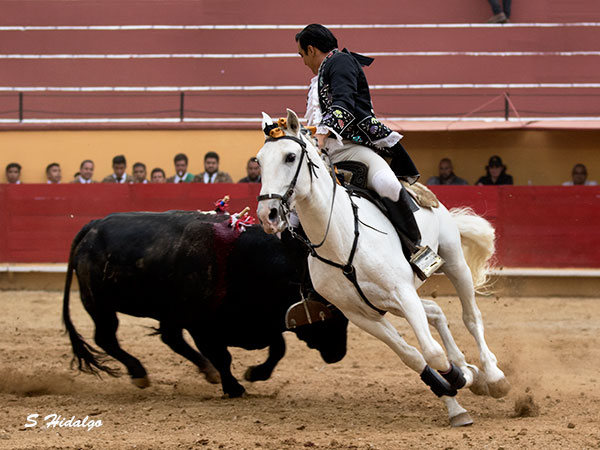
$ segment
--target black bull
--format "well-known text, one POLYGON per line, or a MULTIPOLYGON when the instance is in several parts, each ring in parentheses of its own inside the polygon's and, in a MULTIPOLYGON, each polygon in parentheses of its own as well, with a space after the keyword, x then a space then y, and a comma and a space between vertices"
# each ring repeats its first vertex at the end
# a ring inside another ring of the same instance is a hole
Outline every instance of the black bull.
MULTIPOLYGON (((160 321, 159 332, 164 343, 176 352, 196 364, 210 382, 217 382, 220 376, 224 393, 232 397, 243 395, 244 389, 231 374, 229 346, 251 350, 269 347, 269 356, 263 364, 249 368, 244 376, 248 381, 267 380, 286 351, 282 332, 286 330, 284 320, 287 307, 300 300, 299 283, 307 255, 290 239, 287 243, 266 234, 258 227, 250 227, 240 234, 229 227, 225 216, 195 212, 171 211, 163 213, 138 212, 113 214, 85 225, 72 242, 64 296, 63 319, 79 369, 85 372, 99 374, 101 370, 115 376, 119 373, 105 364, 107 353, 126 366, 134 384, 143 387, 148 385, 147 373, 140 361, 122 349, 116 337, 118 323, 117 312, 139 317, 149 317, 160 321), (84 341, 75 329, 69 315, 69 295, 73 269, 77 274, 82 302, 95 324, 95 341, 105 354, 95 349, 84 341), (186 343, 182 334, 184 329, 189 332, 200 353, 186 343)), ((310 347, 318 350, 325 361, 331 363, 341 360, 346 353, 347 319, 337 311, 332 319, 292 330, 310 347)))

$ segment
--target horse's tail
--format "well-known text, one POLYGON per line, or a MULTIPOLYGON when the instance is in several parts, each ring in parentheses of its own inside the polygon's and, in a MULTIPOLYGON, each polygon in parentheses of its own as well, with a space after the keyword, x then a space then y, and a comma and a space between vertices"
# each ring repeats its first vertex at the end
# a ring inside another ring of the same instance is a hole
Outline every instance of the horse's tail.
POLYGON ((475 290, 477 292, 485 292, 489 282, 490 260, 495 251, 495 230, 489 221, 478 215, 470 208, 454 208, 449 211, 453 220, 457 226, 461 237, 461 244, 466 261, 471 271, 475 290))
POLYGON ((92 221, 83 227, 76 236, 73 241, 71 247, 65 285, 63 304, 63 322, 70 339, 74 356, 71 365, 77 364, 79 370, 83 372, 93 374, 99 376, 99 371, 103 371, 112 376, 117 376, 118 372, 104 364, 105 360, 108 358, 106 354, 96 349, 83 340, 82 336, 78 333, 71 320, 69 304, 70 300, 70 290, 73 276, 75 253, 77 247, 81 241, 92 227, 95 221, 92 221))

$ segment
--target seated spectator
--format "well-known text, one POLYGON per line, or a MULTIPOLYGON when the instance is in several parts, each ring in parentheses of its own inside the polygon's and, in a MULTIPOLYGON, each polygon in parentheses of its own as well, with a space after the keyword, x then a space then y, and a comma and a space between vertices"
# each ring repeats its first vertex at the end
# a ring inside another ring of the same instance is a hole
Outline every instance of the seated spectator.
POLYGON ((6 167, 5 173, 6 175, 7 183, 12 184, 22 184, 20 179, 21 171, 21 165, 17 163, 9 163, 6 167))
POLYGON ((593 186, 597 185, 597 181, 590 181, 586 179, 588 175, 586 165, 579 163, 573 167, 572 172, 572 180, 563 183, 563 186, 573 186, 578 185, 593 186))
POLYGON ((513 177, 506 173, 506 167, 503 163, 501 158, 495 155, 490 158, 488 164, 486 168, 487 175, 480 177, 476 184, 480 186, 483 185, 513 185, 513 177))
POLYGON ((207 152, 204 158, 204 165, 205 171, 195 176, 193 181, 195 182, 208 184, 217 183, 232 183, 232 178, 228 173, 219 171, 219 155, 215 152, 207 152))
POLYGON ((84 160, 80 165, 80 171, 76 174, 74 179, 71 183, 88 184, 94 183, 96 182, 92 179, 94 171, 94 164, 92 160, 84 160))
POLYGON ((428 179, 426 183, 428 185, 468 185, 467 181, 461 178, 457 177, 453 171, 453 166, 451 160, 448 158, 442 158, 439 163, 439 176, 433 176, 428 179))
POLYGON ((168 183, 180 183, 184 182, 188 183, 194 181, 194 175, 187 172, 188 166, 188 160, 187 156, 183 153, 179 153, 174 157, 175 175, 170 177, 165 181, 168 183))
POLYGON ((239 180, 238 183, 261 183, 261 171, 260 166, 256 157, 251 157, 248 162, 246 168, 247 176, 239 180))
POLYGON ((153 183, 165 183, 167 182, 165 173, 163 169, 161 168, 154 168, 151 173, 151 178, 150 182, 153 183))
POLYGON ((146 184, 148 183, 147 176, 147 172, 145 164, 140 162, 136 162, 133 166, 132 177, 133 178, 133 182, 136 183, 146 184))
POLYGON ((49 164, 46 168, 47 184, 59 184, 62 178, 61 169, 59 164, 55 162, 49 164))
POLYGON ((126 160, 125 156, 121 155, 116 155, 112 161, 113 173, 105 177, 102 181, 104 183, 118 183, 122 184, 129 183, 133 183, 133 178, 129 175, 125 173, 126 169, 126 160))

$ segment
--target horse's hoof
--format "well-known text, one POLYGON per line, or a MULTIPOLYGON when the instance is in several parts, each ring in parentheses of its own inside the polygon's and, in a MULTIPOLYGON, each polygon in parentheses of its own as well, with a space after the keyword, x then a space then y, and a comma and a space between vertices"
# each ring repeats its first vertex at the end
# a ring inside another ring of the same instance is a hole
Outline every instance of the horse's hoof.
POLYGON ((468 412, 463 412, 451 418, 450 419, 450 423, 451 427, 459 427, 468 426, 473 424, 473 421, 471 417, 468 412))
POLYGON ((131 381, 135 386, 141 389, 147 388, 150 384, 150 380, 149 380, 148 376, 145 376, 141 378, 132 378, 131 381))
POLYGON ((471 385, 469 385, 469 389, 476 395, 485 396, 489 396, 489 390, 483 374, 478 367, 471 364, 468 364, 467 366, 473 374, 473 380, 471 385))
POLYGON ((497 381, 492 383, 488 383, 488 388, 490 396, 494 398, 499 398, 503 397, 507 395, 511 388, 510 384, 506 378, 502 378, 497 381))
POLYGON ((211 384, 220 384, 221 382, 221 378, 219 372, 215 370, 217 369, 214 369, 210 370, 201 370, 207 382, 211 384))

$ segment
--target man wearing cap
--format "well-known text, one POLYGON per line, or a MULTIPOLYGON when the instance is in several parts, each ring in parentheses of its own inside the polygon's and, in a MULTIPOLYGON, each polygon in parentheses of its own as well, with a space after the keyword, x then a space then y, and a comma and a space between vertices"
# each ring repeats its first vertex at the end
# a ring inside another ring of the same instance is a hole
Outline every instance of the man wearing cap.
MULTIPOLYGON (((402 137, 399 133, 390 129, 376 118, 372 106, 368 83, 362 67, 370 65, 374 59, 339 49, 337 39, 329 29, 319 24, 310 24, 295 36, 299 53, 304 63, 316 76, 312 79, 308 95, 306 117, 308 125, 317 127, 316 136, 320 148, 328 150, 329 157, 334 164, 344 161, 359 161, 367 166, 367 187, 377 192, 388 209, 393 224, 400 232, 401 238, 419 246, 421 235, 413 213, 412 202, 398 180, 397 175, 413 184, 420 176, 412 160, 399 142, 402 137), (382 156, 391 157, 391 168, 385 160, 382 156)), ((430 254, 436 255, 429 249, 430 254)))
POLYGON ((489 159, 488 165, 486 167, 487 176, 481 176, 475 185, 513 185, 513 177, 506 173, 506 167, 499 156, 495 155, 489 159))

